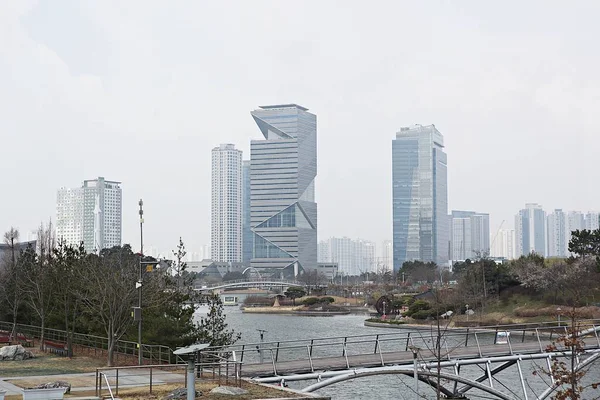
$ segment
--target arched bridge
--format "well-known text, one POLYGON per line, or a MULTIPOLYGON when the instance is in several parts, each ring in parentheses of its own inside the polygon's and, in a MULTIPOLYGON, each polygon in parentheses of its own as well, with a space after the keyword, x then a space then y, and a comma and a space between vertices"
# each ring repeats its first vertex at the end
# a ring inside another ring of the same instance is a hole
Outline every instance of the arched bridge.
MULTIPOLYGON (((567 328, 554 322, 545 324, 508 325, 482 328, 465 328, 457 330, 442 329, 439 335, 435 327, 417 330, 409 328, 390 333, 345 336, 234 345, 225 350, 237 361, 242 362, 241 374, 263 383, 281 383, 285 381, 313 381, 302 390, 310 392, 332 384, 373 375, 396 374, 414 376, 416 381, 435 388, 440 377, 440 392, 448 398, 462 398, 473 390, 496 399, 547 399, 556 389, 552 378, 546 375, 544 381, 541 373, 533 374, 531 369, 534 365, 539 371, 550 370, 554 360, 571 356, 570 350, 561 345, 557 339, 568 335, 567 328), (507 375, 512 377, 509 382, 503 381, 507 375)), ((579 333, 584 345, 575 360, 575 370, 579 371, 600 358, 599 321, 587 321, 579 333)))
POLYGON ((256 280, 248 279, 244 279, 240 280, 237 280, 225 282, 211 286, 203 287, 195 287, 194 289, 198 291, 211 291, 228 288, 251 288, 262 287, 260 288, 269 287, 279 287, 283 288, 286 287, 295 286, 304 287, 305 283, 289 280, 263 279, 256 280))

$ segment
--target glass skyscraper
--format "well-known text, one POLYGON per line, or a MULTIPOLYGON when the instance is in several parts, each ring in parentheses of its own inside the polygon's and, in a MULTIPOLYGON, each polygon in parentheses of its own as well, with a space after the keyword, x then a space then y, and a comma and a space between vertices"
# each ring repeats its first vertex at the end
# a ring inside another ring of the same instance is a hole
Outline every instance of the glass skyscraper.
POLYGON ((393 249, 393 263, 395 272, 400 269, 405 261, 418 260, 425 262, 435 262, 442 267, 447 266, 449 250, 449 226, 447 196, 447 157, 443 149, 443 136, 433 125, 425 126, 417 125, 412 127, 403 127, 392 142, 393 249))
POLYGON ((293 276, 304 270, 317 268, 317 205, 315 201, 315 188, 314 181, 317 173, 316 130, 316 116, 303 107, 295 104, 263 106, 250 113, 264 136, 264 140, 251 140, 251 170, 250 174, 251 198, 251 227, 253 234, 253 255, 251 266, 258 269, 268 269, 285 276, 293 276))

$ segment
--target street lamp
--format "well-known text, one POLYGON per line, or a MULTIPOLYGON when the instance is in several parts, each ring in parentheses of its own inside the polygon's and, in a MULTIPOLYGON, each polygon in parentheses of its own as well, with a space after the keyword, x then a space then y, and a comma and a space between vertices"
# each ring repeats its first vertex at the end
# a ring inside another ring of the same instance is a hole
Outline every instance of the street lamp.
POLYGON ((560 328, 561 324, 561 311, 562 311, 560 307, 559 307, 556 309, 557 313, 558 325, 560 328))
POLYGON ((418 399, 420 398, 418 390, 418 372, 417 359, 420 349, 419 347, 412 345, 409 348, 413 354, 414 379, 414 386, 415 398, 418 399))
POLYGON ((142 365, 142 286, 143 270, 142 272, 143 264, 142 260, 143 258, 143 225, 144 221, 143 216, 143 200, 140 198, 139 203, 140 241, 140 251, 139 274, 139 278, 136 284, 136 288, 138 289, 138 306, 139 310, 138 321, 138 365, 142 365))

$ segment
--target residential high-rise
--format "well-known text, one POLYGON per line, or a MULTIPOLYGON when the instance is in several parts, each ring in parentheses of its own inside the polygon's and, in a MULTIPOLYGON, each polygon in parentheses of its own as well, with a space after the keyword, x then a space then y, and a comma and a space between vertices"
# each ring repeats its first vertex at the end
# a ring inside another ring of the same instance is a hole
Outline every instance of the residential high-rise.
POLYGON ((539 204, 529 203, 515 216, 516 254, 517 257, 534 252, 539 255, 546 256, 546 214, 539 204))
POLYGON ((460 261, 468 259, 473 259, 490 254, 490 243, 489 214, 473 212, 474 211, 459 211, 453 210, 451 215, 449 216, 451 233, 450 237, 451 243, 451 257, 452 261, 460 261))
POLYGON ((494 237, 491 251, 493 257, 499 257, 509 259, 515 259, 515 229, 501 229, 497 231, 494 237))
POLYGON ((447 157, 443 149, 443 136, 433 125, 425 126, 417 125, 412 127, 401 128, 392 144, 393 224, 394 270, 398 271, 406 260, 419 260, 425 262, 435 262, 441 266, 445 266, 448 260, 449 246, 449 225, 447 203, 447 157))
POLYGON ((585 214, 585 220, 584 218, 585 225, 585 229, 590 230, 594 230, 599 229, 599 213, 595 212, 592 211, 585 214))
POLYGON ((251 140, 251 224, 254 248, 251 264, 254 268, 271 270, 285 276, 295 276, 302 270, 317 268, 317 205, 315 201, 315 179, 317 171, 317 125, 316 116, 303 107, 295 104, 263 106, 250 113, 264 136, 264 140, 251 140))
POLYGON ((244 160, 242 169, 243 191, 242 189, 243 199, 243 214, 242 233, 243 237, 242 241, 243 245, 243 254, 242 261, 245 266, 250 266, 253 252, 253 234, 251 228, 251 183, 250 176, 251 164, 249 160, 244 160))
POLYGON ((568 225, 567 214, 560 209, 555 209, 554 212, 547 216, 547 256, 552 257, 568 257, 568 242, 567 238, 568 236, 568 225))
POLYGON ((384 240, 381 247, 380 254, 380 259, 378 263, 378 270, 385 272, 386 271, 393 271, 393 244, 391 240, 384 240))
POLYGON ((78 246, 82 241, 87 252, 96 252, 102 249, 121 245, 122 215, 122 194, 120 182, 108 181, 102 177, 92 180, 85 180, 81 188, 60 188, 57 193, 57 209, 56 234, 58 239, 63 239, 68 244, 78 246))
POLYGON ((234 144, 223 144, 212 149, 212 172, 211 233, 212 260, 222 262, 242 262, 242 194, 243 190, 242 177, 242 151, 235 149, 234 144))
POLYGON ((319 241, 318 244, 318 258, 317 258, 319 263, 325 263, 332 262, 331 259, 330 249, 329 245, 329 241, 319 241))

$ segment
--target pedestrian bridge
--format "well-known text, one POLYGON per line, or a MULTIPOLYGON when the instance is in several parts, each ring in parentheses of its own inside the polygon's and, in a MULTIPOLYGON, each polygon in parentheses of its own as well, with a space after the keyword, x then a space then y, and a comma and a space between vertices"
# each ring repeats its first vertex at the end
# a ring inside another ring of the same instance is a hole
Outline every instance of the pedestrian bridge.
MULTIPOLYGON (((408 375, 416 381, 435 388, 440 375, 440 392, 448 398, 464 398, 470 391, 483 392, 489 397, 508 400, 519 399, 547 399, 556 389, 551 377, 546 375, 546 384, 531 383, 542 374, 531 371, 533 365, 540 371, 550 369, 554 360, 571 356, 571 351, 555 340, 569 334, 566 327, 553 323, 542 324, 508 325, 481 328, 447 329, 442 327, 438 334, 437 326, 401 329, 391 333, 316 338, 235 345, 225 349, 234 360, 242 362, 241 375, 263 383, 278 383, 296 381, 309 381, 303 391, 310 392, 336 383, 368 376, 393 374, 408 375), (508 384, 500 376, 511 377, 508 384)), ((585 321, 579 334, 585 344, 577 355, 575 369, 579 371, 600 358, 600 321, 585 321)))
POLYGON ((243 279, 241 280, 237 280, 225 282, 216 285, 204 287, 195 287, 194 290, 205 292, 228 288, 254 288, 259 287, 264 288, 277 287, 281 288, 293 286, 304 287, 305 283, 289 280, 263 279, 243 279))

